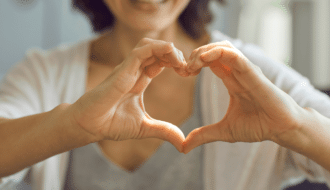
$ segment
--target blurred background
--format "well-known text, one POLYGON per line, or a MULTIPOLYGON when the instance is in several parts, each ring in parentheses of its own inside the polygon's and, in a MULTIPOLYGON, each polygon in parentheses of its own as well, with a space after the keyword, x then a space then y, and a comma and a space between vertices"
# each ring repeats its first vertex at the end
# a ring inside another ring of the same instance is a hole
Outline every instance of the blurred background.
MULTIPOLYGON (((227 6, 222 6, 214 1, 211 2, 210 7, 214 15, 214 20, 209 27, 213 29, 217 29, 233 38, 239 38, 245 42, 259 45, 270 56, 288 66, 293 68, 310 79, 311 83, 317 88, 325 92, 330 91, 330 0, 227 0, 227 6)), ((22 59, 27 49, 35 47, 46 49, 52 48, 64 43, 73 43, 93 36, 91 28, 86 18, 79 13, 72 11, 70 0, 0 0, 0 78, 18 61, 22 59)), ((323 184, 311 184, 305 180, 300 186, 289 188, 289 190, 297 189, 301 190, 308 189, 327 189, 323 184)))
MULTIPOLYGON (((233 38, 239 38, 246 42, 256 44, 263 48, 268 55, 293 68, 310 79, 313 85, 319 89, 325 90, 330 89, 330 56, 329 52, 330 48, 330 0, 227 0, 227 6, 222 6, 214 1, 210 4, 211 9, 215 15, 214 20, 210 27, 219 30, 233 38)), ((71 0, 0 0, 0 77, 7 72, 9 68, 23 57, 27 49, 34 47, 39 47, 44 49, 48 49, 63 43, 71 43, 94 36, 88 22, 80 13, 71 10, 71 0)))

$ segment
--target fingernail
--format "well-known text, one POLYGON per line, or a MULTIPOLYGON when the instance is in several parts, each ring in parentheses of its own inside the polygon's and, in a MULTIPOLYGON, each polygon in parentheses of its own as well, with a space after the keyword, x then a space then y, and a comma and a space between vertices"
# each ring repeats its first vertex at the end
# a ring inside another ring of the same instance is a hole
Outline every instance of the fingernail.
POLYGON ((181 60, 182 62, 186 62, 186 61, 182 52, 180 50, 181 60))
POLYGON ((184 63, 185 61, 185 59, 182 52, 180 50, 176 49, 176 54, 179 61, 180 59, 180 62, 184 63))

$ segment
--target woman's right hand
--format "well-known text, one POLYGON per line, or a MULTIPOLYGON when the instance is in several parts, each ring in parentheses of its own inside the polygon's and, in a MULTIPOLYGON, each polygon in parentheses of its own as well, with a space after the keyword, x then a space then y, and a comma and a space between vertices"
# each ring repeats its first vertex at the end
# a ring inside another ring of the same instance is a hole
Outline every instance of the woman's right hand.
POLYGON ((153 78, 159 74, 165 67, 170 67, 174 68, 176 72, 182 76, 189 76, 185 71, 186 65, 182 52, 176 49, 172 43, 144 38, 137 45, 123 62, 117 66, 109 76, 99 85, 85 94, 73 104, 70 106, 70 110, 72 121, 89 135, 98 141, 103 140, 113 140, 118 141, 130 139, 157 138, 167 141, 174 145, 181 153, 182 149, 182 143, 185 138, 181 130, 176 126, 170 123, 153 119, 146 112, 144 107, 143 96, 145 90, 153 78))

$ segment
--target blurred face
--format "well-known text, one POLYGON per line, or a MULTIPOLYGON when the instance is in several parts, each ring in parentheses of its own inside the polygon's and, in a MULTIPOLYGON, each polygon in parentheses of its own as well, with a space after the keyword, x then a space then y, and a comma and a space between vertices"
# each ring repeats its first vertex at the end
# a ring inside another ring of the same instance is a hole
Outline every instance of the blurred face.
POLYGON ((191 0, 103 0, 116 18, 118 22, 136 30, 149 31, 156 31, 164 29, 172 24, 177 21, 179 16, 186 7, 191 0))

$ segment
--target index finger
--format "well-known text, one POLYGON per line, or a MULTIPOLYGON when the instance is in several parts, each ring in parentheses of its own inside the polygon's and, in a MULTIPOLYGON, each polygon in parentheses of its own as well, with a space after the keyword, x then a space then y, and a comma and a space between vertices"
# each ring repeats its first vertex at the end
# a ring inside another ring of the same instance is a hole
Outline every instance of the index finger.
POLYGON ((135 75, 138 70, 139 70, 141 66, 143 68, 153 63, 145 61, 155 55, 163 55, 169 53, 173 51, 173 46, 171 43, 162 41, 155 41, 153 42, 148 44, 141 47, 136 48, 132 50, 128 57, 124 60, 123 65, 123 69, 127 70, 130 74, 135 75))
POLYGON ((205 62, 212 63, 208 66, 219 66, 220 63, 230 68, 231 69, 235 69, 236 71, 243 72, 249 71, 253 66, 251 65, 252 63, 241 53, 237 50, 232 48, 224 47, 217 47, 201 54, 200 58, 205 62))

